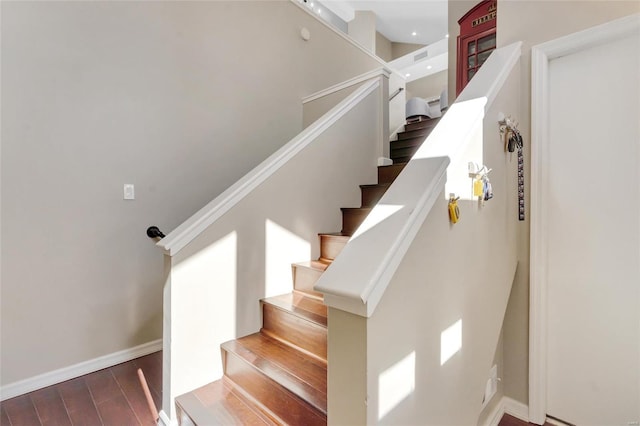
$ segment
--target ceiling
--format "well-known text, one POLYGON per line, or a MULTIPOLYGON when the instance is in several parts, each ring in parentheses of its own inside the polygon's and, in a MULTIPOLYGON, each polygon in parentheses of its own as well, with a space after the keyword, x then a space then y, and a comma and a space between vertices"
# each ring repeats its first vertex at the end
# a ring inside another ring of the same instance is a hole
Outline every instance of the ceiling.
POLYGON ((428 45, 444 38, 448 30, 448 5, 446 0, 321 0, 322 4, 346 22, 352 20, 355 11, 373 11, 377 18, 377 30, 392 42, 414 43, 428 45), (415 37, 411 34, 416 31, 415 37))

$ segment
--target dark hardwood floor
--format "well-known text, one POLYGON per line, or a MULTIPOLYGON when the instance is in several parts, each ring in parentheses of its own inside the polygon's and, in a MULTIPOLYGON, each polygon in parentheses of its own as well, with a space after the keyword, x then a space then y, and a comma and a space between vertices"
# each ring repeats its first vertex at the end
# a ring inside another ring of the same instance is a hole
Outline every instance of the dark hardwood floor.
MULTIPOLYGON (((158 352, 74 379, 7 400, 0 403, 0 426, 62 426, 66 425, 105 426, 124 426, 155 425, 137 376, 137 369, 142 368, 157 409, 161 409, 162 385, 162 352, 158 352)), ((505 414, 498 426, 530 426, 531 424, 505 414)))
POLYGON ((162 352, 158 352, 87 375, 7 400, 0 403, 0 426, 63 426, 67 425, 106 426, 122 426, 155 425, 137 375, 137 369, 141 368, 144 374, 156 406, 159 410, 161 406, 162 386, 162 352))

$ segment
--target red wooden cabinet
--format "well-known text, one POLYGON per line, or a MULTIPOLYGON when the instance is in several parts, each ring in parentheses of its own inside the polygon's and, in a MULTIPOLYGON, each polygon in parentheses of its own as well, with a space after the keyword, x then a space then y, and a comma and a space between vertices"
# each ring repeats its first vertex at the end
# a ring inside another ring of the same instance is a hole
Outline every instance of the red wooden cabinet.
POLYGON ((496 36, 497 4, 496 0, 485 0, 478 4, 463 16, 458 22, 460 26, 460 34, 457 39, 457 73, 456 96, 459 94, 496 47, 496 36))

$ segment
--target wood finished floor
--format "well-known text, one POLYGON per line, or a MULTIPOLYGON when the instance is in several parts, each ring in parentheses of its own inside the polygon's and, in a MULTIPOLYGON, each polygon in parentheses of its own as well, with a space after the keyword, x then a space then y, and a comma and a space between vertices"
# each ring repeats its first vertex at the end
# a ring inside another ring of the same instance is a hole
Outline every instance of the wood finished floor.
MULTIPOLYGON (((7 400, 0 403, 0 426, 63 426, 67 425, 80 426, 132 426, 156 424, 149 411, 137 374, 137 369, 142 368, 157 408, 161 408, 162 384, 162 352, 158 352, 84 376, 7 400)), ((498 426, 530 426, 531 424, 505 414, 498 426)))
POLYGON ((144 374, 157 409, 161 408, 162 384, 162 352, 158 352, 87 375, 7 400, 0 403, 0 425, 5 426, 75 426, 79 425, 94 426, 132 426, 156 424, 150 412, 137 375, 137 369, 141 368, 144 374))
MULTIPOLYGON (((516 418, 507 414, 505 414, 500 421, 498 426, 536 426, 535 424, 524 421, 516 418)), ((546 422, 544 426, 552 426, 551 424, 547 423, 546 422)))

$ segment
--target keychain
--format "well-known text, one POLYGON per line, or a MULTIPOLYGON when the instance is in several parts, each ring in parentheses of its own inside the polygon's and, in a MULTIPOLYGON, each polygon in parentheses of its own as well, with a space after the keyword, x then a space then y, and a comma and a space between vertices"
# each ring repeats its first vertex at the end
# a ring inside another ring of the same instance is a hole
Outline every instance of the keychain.
POLYGON ((460 197, 455 197, 455 193, 450 193, 448 208, 450 220, 453 224, 457 223, 460 215, 459 210, 457 203, 460 197))

